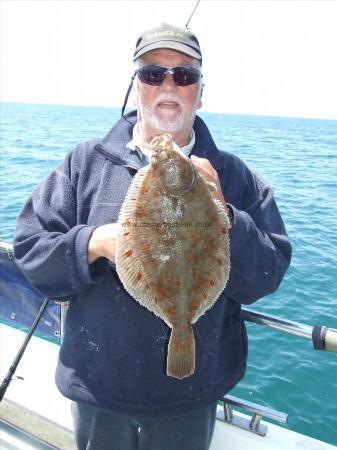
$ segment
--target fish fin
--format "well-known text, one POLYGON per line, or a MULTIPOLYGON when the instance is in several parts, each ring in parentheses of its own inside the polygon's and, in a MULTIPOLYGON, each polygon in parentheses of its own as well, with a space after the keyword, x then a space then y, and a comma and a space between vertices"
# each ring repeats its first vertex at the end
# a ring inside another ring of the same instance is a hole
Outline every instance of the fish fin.
POLYGON ((135 209, 135 204, 134 200, 139 196, 139 192, 144 181, 144 179, 148 178, 150 166, 148 165, 139 170, 133 178, 122 205, 119 214, 118 221, 125 229, 128 225, 128 220, 132 219, 135 209))
POLYGON ((167 366, 167 375, 176 378, 181 379, 189 376, 193 374, 195 369, 195 341, 193 331, 191 326, 189 323, 187 332, 182 335, 179 328, 173 328, 171 334, 168 347, 167 366))
MULTIPOLYGON (((222 202, 216 199, 213 199, 217 209, 217 214, 219 222, 219 230, 214 234, 220 236, 218 243, 218 251, 216 255, 216 263, 213 268, 212 274, 209 278, 209 283, 204 292, 205 296, 204 298, 200 297, 200 306, 195 312, 191 321, 194 324, 217 300, 226 286, 229 278, 230 270, 230 242, 229 235, 230 223, 222 202)), ((208 265, 204 263, 206 268, 208 265)))

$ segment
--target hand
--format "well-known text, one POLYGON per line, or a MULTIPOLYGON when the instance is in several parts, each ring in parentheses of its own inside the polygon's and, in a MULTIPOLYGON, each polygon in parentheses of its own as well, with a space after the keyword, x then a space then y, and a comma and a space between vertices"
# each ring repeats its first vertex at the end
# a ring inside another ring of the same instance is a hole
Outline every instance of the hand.
POLYGON ((115 262, 115 250, 116 240, 118 232, 119 226, 116 222, 111 224, 108 224, 97 227, 93 232, 90 238, 88 246, 88 259, 89 265, 101 257, 104 257, 113 262, 115 262))
POLYGON ((219 200, 224 206, 227 212, 227 207, 226 202, 221 189, 220 183, 217 172, 213 167, 210 162, 206 159, 197 157, 195 155, 191 155, 191 160, 198 172, 203 178, 207 183, 212 183, 216 188, 212 194, 214 198, 219 200))

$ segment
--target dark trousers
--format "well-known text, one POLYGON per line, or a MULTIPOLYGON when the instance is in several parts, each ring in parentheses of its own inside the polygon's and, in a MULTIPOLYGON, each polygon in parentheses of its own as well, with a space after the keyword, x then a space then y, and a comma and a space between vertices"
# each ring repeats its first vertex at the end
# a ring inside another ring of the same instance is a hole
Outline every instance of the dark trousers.
POLYGON ((76 443, 79 450, 208 450, 212 439, 215 424, 216 410, 216 402, 207 407, 187 415, 159 418, 139 418, 116 414, 84 403, 72 402, 72 411, 76 443))

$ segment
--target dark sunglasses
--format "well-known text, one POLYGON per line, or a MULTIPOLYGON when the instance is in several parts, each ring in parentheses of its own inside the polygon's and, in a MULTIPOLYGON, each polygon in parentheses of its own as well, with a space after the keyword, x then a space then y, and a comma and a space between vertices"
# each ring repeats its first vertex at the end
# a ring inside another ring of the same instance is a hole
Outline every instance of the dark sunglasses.
POLYGON ((170 73, 173 77, 174 81, 177 86, 186 86, 191 85, 197 83, 202 75, 200 71, 196 69, 191 67, 181 66, 170 68, 164 67, 157 65, 148 65, 136 70, 135 74, 137 74, 140 81, 143 83, 154 86, 158 86, 162 84, 166 75, 170 73))

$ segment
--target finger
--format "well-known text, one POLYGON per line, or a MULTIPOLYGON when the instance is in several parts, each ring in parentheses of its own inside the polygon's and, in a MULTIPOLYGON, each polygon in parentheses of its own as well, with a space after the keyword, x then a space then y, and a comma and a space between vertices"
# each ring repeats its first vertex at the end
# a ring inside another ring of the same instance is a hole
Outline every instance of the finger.
POLYGON ((203 158, 199 158, 192 154, 191 159, 196 168, 198 172, 203 178, 207 183, 212 185, 216 188, 213 190, 212 188, 212 196, 220 201, 225 205, 225 199, 222 192, 219 180, 217 171, 213 167, 209 161, 209 160, 203 158))
POLYGON ((214 176, 207 170, 203 167, 198 165, 195 165, 195 167, 197 171, 205 180, 206 181, 212 181, 214 180, 214 176))
POLYGON ((212 165, 208 159, 196 157, 195 155, 192 155, 191 160, 193 164, 197 167, 203 168, 205 170, 211 174, 213 174, 213 176, 216 172, 212 165))
POLYGON ((192 162, 195 167, 199 172, 201 171, 205 173, 211 174, 212 173, 210 167, 206 164, 200 161, 193 159, 192 162))
POLYGON ((201 166, 207 164, 205 165, 210 165, 210 163, 207 159, 203 158, 200 158, 194 155, 193 156, 192 154, 191 159, 194 164, 201 165, 201 166))
POLYGON ((216 171, 209 167, 205 167, 204 165, 195 165, 195 167, 197 171, 205 180, 206 181, 217 183, 218 179, 218 176, 216 171))

